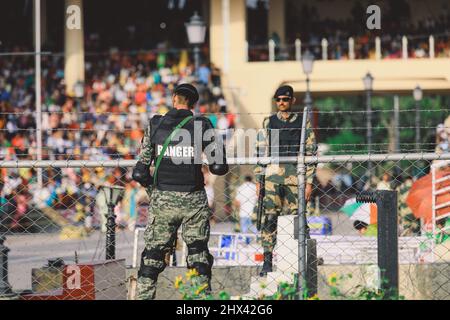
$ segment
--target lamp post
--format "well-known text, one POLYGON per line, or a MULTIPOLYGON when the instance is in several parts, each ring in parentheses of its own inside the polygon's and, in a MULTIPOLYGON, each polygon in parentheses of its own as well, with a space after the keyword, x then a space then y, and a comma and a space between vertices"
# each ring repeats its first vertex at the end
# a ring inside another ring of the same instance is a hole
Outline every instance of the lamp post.
POLYGON ((309 77, 312 72, 313 68, 314 60, 314 56, 308 50, 303 54, 302 59, 302 63, 303 71, 306 76, 306 89, 304 102, 306 107, 308 108, 308 114, 311 110, 312 106, 312 100, 310 90, 310 79, 309 77))
POLYGON ((9 248, 7 248, 4 244, 5 239, 6 241, 5 236, 0 234, 0 298, 2 298, 11 297, 15 295, 12 290, 11 286, 8 281, 8 256, 9 248))
POLYGON ((420 148, 421 133, 420 132, 420 106, 423 96, 423 92, 420 86, 418 84, 415 89, 413 91, 413 95, 415 102, 415 125, 416 129, 415 140, 415 152, 419 152, 420 148))
MULTIPOLYGON (((374 79, 372 75, 368 72, 364 78, 362 79, 366 93, 366 97, 367 119, 367 135, 368 153, 370 156, 372 149, 372 115, 371 96, 373 88, 373 81, 374 79)), ((372 165, 371 161, 369 159, 368 163, 367 174, 368 181, 370 186, 371 181, 372 165)))
POLYGON ((198 71, 200 63, 200 45, 204 44, 206 32, 206 25, 196 11, 188 23, 185 23, 186 30, 188 37, 189 42, 194 48, 195 73, 196 73, 198 77, 198 71))
POLYGON ((108 209, 107 225, 106 240, 106 260, 115 259, 115 226, 116 228, 115 219, 114 208, 123 197, 124 192, 124 188, 119 186, 100 186, 100 192, 104 192, 105 197, 108 209))

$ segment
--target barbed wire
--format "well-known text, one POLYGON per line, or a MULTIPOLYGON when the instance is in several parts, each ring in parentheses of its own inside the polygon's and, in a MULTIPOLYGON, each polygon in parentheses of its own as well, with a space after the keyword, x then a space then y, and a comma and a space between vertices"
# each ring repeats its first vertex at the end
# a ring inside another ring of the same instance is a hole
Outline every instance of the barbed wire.
MULTIPOLYGON (((94 114, 99 115, 125 115, 130 116, 130 115, 153 114, 159 114, 156 112, 131 112, 127 111, 119 112, 110 112, 88 111, 75 111, 71 112, 57 111, 41 111, 41 114, 74 115, 90 115, 94 114)), ((312 110, 311 113, 316 114, 322 114, 359 113, 363 114, 374 113, 393 113, 398 112, 400 113, 416 111, 415 107, 410 109, 404 109, 396 111, 391 109, 389 110, 380 110, 382 109, 368 111, 366 110, 336 110, 332 111, 316 110, 312 110)), ((232 113, 224 113, 224 115, 266 115, 268 116, 277 114, 279 112, 234 112, 232 113)), ((0 115, 35 115, 38 113, 34 111, 30 111, 18 112, 0 112, 0 115)), ((425 113, 426 112, 445 112, 450 113, 450 107, 447 109, 418 109, 417 111, 425 113)), ((289 114, 296 114, 301 115, 304 113, 301 111, 290 111, 289 114)), ((205 112, 200 115, 217 115, 217 113, 209 112, 205 112)))
MULTIPOLYGON (((45 128, 40 131, 65 131, 72 132, 70 131, 79 132, 111 132, 109 131, 118 132, 132 132, 138 130, 144 131, 144 129, 126 129, 110 128, 106 129, 102 128, 94 129, 58 128, 45 128)), ((376 126, 371 128, 374 130, 382 130, 380 129, 390 130, 394 128, 399 129, 433 129, 435 130, 437 126, 407 126, 385 127, 376 126)), ((319 130, 367 130, 367 126, 363 127, 313 127, 310 129, 319 130)), ((7 131, 13 133, 20 131, 26 131, 31 132, 38 131, 38 129, 32 128, 18 128, 13 130, 9 128, 0 128, 0 132, 3 131, 7 131)), ((284 131, 298 131, 300 128, 284 128, 280 129, 273 129, 271 130, 284 131)), ((235 128, 221 129, 215 128, 214 130, 219 131, 236 130, 240 130, 235 128)), ((269 129, 251 128, 247 128, 243 130, 267 130, 269 129)), ((449 129, 450 127, 444 126, 440 127, 444 129, 449 129)))

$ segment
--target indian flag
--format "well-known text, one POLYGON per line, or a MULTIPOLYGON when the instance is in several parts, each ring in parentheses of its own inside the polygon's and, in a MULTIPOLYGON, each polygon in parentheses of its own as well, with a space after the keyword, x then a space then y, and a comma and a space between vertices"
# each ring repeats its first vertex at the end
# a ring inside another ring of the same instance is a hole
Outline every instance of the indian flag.
POLYGON ((357 220, 362 221, 368 224, 377 224, 377 207, 375 203, 360 203, 356 201, 356 198, 350 198, 344 203, 343 207, 338 210, 344 213, 352 220, 357 220))

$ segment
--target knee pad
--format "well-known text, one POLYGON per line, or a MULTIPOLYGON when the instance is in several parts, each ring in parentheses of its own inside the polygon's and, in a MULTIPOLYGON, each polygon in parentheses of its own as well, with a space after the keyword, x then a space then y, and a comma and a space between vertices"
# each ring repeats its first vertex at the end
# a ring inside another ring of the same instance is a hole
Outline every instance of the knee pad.
POLYGON ((156 281, 158 277, 161 272, 159 269, 159 268, 152 266, 147 266, 142 263, 141 264, 140 268, 138 272, 138 277, 141 278, 139 277, 149 278, 155 281, 156 281))
POLYGON ((206 258, 207 262, 199 262, 197 261, 187 266, 190 268, 195 268, 200 275, 204 275, 210 278, 211 276, 211 269, 214 261, 214 257, 210 254, 207 245, 206 241, 196 241, 188 245, 188 256, 200 254, 202 255, 206 254, 206 258))
POLYGON ((154 249, 149 250, 145 249, 142 254, 141 259, 141 263, 140 268, 138 272, 138 277, 144 277, 149 278, 156 281, 158 276, 164 269, 166 265, 164 258, 165 254, 163 251, 154 249), (145 263, 146 259, 154 261, 154 265, 149 265, 145 263))
POLYGON ((207 242, 205 241, 197 240, 187 246, 188 250, 188 255, 191 255, 200 254, 206 251, 207 253, 208 251, 207 242))

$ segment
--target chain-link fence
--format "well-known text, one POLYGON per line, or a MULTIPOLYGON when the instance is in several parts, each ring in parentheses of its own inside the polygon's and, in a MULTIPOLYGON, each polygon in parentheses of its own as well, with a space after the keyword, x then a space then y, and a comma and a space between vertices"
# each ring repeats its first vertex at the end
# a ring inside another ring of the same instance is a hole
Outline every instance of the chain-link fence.
MULTIPOLYGON (((34 299, 64 298, 69 299, 120 299, 131 298, 140 255, 144 245, 141 232, 146 225, 147 209, 151 199, 145 190, 129 178, 134 160, 100 161, 61 161, 47 162, 25 161, 5 161, 1 163, 6 178, 2 188, 1 225, 9 251, 8 270, 8 280, 15 292, 20 292, 23 298, 34 299), (125 187, 122 198, 114 209, 116 226, 115 261, 105 262, 108 208, 105 197, 99 190, 100 185, 108 183, 125 187), (34 173, 38 167, 43 168, 43 186, 38 188, 34 173)), ((429 154, 392 154, 306 157, 306 162, 317 164, 311 199, 308 203, 307 217, 311 238, 316 240, 316 258, 308 260, 309 267, 317 274, 308 276, 320 298, 330 298, 330 287, 337 276, 341 295, 351 297, 360 286, 371 288, 379 283, 377 264, 377 208, 372 204, 357 203, 355 199, 361 191, 369 189, 366 170, 368 161, 372 161, 372 189, 394 190, 398 191, 398 251, 400 295, 408 299, 450 299, 448 223, 449 209, 449 154, 429 154), (420 180, 410 174, 414 168, 425 172, 420 180), (416 184, 425 180, 417 192, 416 184)), ((258 276, 264 258, 261 234, 255 230, 257 196, 253 182, 245 176, 251 176, 256 162, 271 162, 268 158, 229 159, 231 170, 225 177, 208 176, 206 180, 206 188, 212 211, 210 249, 215 258, 213 273, 213 291, 227 290, 237 296, 255 297, 275 295, 281 281, 293 282, 298 271, 298 241, 295 234, 294 215, 278 218, 277 241, 274 251, 273 271, 263 278, 258 276)), ((160 275, 157 298, 180 298, 174 286, 175 277, 184 273, 186 249, 180 238, 170 261, 176 268, 169 268, 160 275)))
MULTIPOLYGON (((25 299, 134 299, 136 291, 136 280, 151 194, 131 179, 131 169, 135 164, 144 129, 153 115, 166 113, 170 108, 172 90, 177 82, 197 82, 188 52, 141 51, 123 52, 112 50, 108 53, 86 54, 86 79, 79 97, 68 97, 65 92, 62 54, 42 54, 43 95, 41 112, 35 111, 33 102, 34 54, 18 52, 0 60, 0 233, 7 239, 0 244, 0 295, 7 296, 14 291, 25 299), (116 207, 108 206, 109 189, 101 187, 106 185, 123 187, 116 207), (38 153, 37 130, 42 132, 42 150, 38 153), (40 129, 36 129, 39 115, 42 119, 40 129), (44 161, 37 161, 39 153, 44 161)), ((312 125, 316 138, 317 156, 305 156, 305 163, 316 168, 306 212, 311 240, 306 242, 308 261, 305 286, 321 298, 356 297, 358 288, 365 288, 364 295, 381 284, 377 263, 378 255, 378 212, 375 204, 357 202, 356 197, 363 191, 380 189, 397 191, 399 284, 400 294, 409 299, 450 299, 448 215, 448 161, 448 155, 449 123, 439 125, 448 115, 448 96, 429 96, 412 108, 412 97, 399 97, 392 108, 388 96, 372 96, 373 110, 366 112, 361 96, 318 98, 312 111, 312 125), (366 119, 371 113, 372 143, 368 145, 366 119)), ((231 171, 223 177, 210 176, 205 165, 205 187, 212 213, 209 249, 215 258, 212 285, 214 295, 223 290, 235 297, 278 297, 281 282, 285 281, 296 287, 300 253, 296 215, 297 188, 275 187, 274 205, 283 215, 269 233, 278 234, 273 253, 273 270, 264 277, 259 276, 264 260, 264 243, 268 235, 256 230, 258 201, 255 166, 258 162, 267 165, 268 170, 286 164, 281 159, 252 158, 258 130, 235 128, 247 124, 261 124, 269 114, 236 112, 245 108, 239 102, 240 88, 222 88, 220 70, 212 67, 210 81, 199 85, 201 98, 196 113, 208 117, 226 141, 231 171)), ((179 236, 174 254, 167 258, 170 266, 159 276, 157 299, 182 298, 173 281, 186 272, 186 247, 179 236)), ((295 158, 291 159, 294 176, 298 174, 295 158)))

